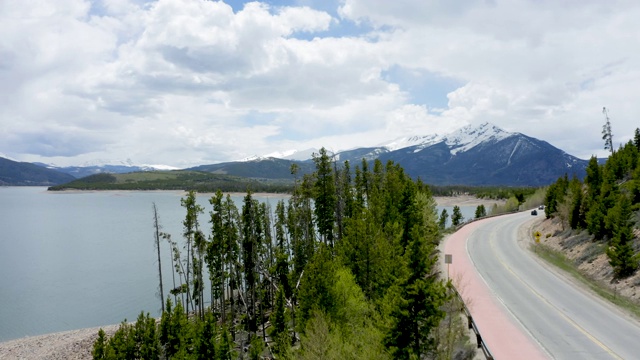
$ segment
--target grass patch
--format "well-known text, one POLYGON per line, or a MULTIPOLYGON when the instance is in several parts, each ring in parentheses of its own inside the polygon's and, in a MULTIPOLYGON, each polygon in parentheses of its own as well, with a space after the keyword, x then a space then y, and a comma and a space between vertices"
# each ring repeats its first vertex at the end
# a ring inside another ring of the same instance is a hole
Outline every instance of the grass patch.
POLYGON ((631 313, 640 319, 640 305, 630 299, 618 295, 612 290, 600 283, 584 275, 577 267, 572 260, 568 259, 563 253, 554 250, 547 246, 539 244, 533 252, 550 264, 562 270, 574 278, 587 286, 588 288, 599 296, 613 304, 631 313))

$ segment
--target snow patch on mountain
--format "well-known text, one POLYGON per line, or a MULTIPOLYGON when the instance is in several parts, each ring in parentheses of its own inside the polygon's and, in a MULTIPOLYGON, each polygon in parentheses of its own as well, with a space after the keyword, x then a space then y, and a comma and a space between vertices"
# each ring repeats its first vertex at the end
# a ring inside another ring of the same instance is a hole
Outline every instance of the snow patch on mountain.
POLYGON ((464 127, 444 137, 445 142, 451 149, 451 154, 454 155, 460 152, 465 152, 482 143, 489 142, 494 143, 514 135, 514 134, 503 130, 489 123, 484 123, 477 127, 470 125, 464 127))
POLYGON ((96 159, 84 162, 78 167, 94 167, 117 166, 123 166, 132 167, 136 166, 130 158, 124 160, 102 159, 96 159))
POLYGON ((13 158, 3 153, 0 153, 0 158, 2 158, 12 161, 16 162, 20 162, 20 161, 13 158))
POLYGON ((278 152, 274 152, 266 155, 263 157, 270 157, 289 160, 296 160, 303 161, 311 159, 313 154, 319 152, 319 150, 314 148, 308 148, 310 149, 300 150, 300 151, 295 149, 278 152))
POLYGON ((180 170, 180 168, 168 165, 158 164, 142 164, 144 165, 139 165, 139 167, 146 171, 155 170, 167 171, 176 170, 180 170))
POLYGON ((398 138, 390 142, 380 144, 377 146, 384 147, 389 151, 393 151, 409 147, 416 146, 424 146, 432 144, 439 142, 443 138, 436 134, 430 134, 432 135, 416 136, 404 137, 398 138))
POLYGON ((426 148, 444 141, 450 149, 452 155, 469 150, 474 147, 482 143, 489 142, 496 142, 514 135, 513 133, 507 132, 489 123, 486 122, 478 126, 468 125, 451 133, 443 135, 434 134, 419 136, 412 136, 399 138, 387 143, 380 144, 379 146, 384 147, 390 151, 393 151, 405 148, 414 147, 413 152, 418 152, 426 148))
POLYGON ((251 155, 253 156, 249 156, 236 161, 240 162, 244 162, 257 161, 264 160, 268 158, 269 157, 265 156, 251 155))

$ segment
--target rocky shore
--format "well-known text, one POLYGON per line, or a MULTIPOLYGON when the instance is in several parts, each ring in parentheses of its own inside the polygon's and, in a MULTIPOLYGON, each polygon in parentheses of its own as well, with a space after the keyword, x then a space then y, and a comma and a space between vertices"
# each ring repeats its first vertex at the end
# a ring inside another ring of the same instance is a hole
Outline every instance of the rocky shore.
MULTIPOLYGON (((48 334, 44 335, 21 338, 4 342, 0 342, 0 359, 4 360, 15 359, 29 359, 62 360, 71 359, 75 360, 84 359, 92 359, 91 351, 98 332, 100 327, 96 327, 48 334)), ((112 335, 118 329, 119 325, 102 326, 102 328, 108 335, 112 335)))

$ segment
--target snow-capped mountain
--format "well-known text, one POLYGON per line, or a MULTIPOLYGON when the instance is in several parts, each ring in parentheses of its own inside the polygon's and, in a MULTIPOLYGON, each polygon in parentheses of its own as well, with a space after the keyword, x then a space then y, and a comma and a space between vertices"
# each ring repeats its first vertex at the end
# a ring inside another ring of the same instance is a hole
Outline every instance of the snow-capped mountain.
POLYGON ((177 170, 178 168, 166 165, 135 165, 131 159, 119 160, 96 159, 96 160, 87 161, 78 166, 57 166, 53 164, 35 163, 34 164, 71 175, 76 178, 80 178, 101 173, 126 173, 142 171, 153 171, 158 170, 162 171, 177 170))
POLYGON ((510 133, 488 123, 477 126, 467 126, 452 133, 427 142, 389 152, 379 156, 382 161, 392 160, 402 165, 411 176, 420 178, 427 183, 438 184, 536 186, 547 185, 566 173, 570 176, 574 174, 583 178, 588 161, 574 157, 544 141, 529 137, 520 133, 510 133))
POLYGON ((242 162, 265 160, 272 158, 290 160, 303 161, 311 159, 314 153, 318 153, 319 150, 314 148, 310 148, 303 150, 299 151, 294 149, 285 151, 279 151, 270 153, 262 156, 256 155, 250 156, 237 161, 242 162))
MULTIPOLYGON (((390 160, 401 165, 408 174, 429 184, 438 185, 449 185, 453 184, 472 185, 541 186, 550 184, 563 175, 583 177, 588 161, 579 159, 568 154, 544 141, 529 137, 520 133, 511 133, 489 123, 485 123, 478 126, 469 125, 451 133, 443 135, 435 134, 400 138, 372 147, 357 148, 335 153, 333 159, 339 163, 350 162, 352 170, 364 160, 370 162, 378 159, 384 163, 390 160)), ((294 163, 299 165, 299 175, 312 172, 315 167, 309 156, 301 157, 305 161, 277 158, 285 153, 278 154, 274 153, 267 157, 253 157, 243 162, 234 162, 211 165, 203 165, 192 169, 248 177, 278 179, 291 179, 290 166, 294 163)))
POLYGON ((416 136, 404 137, 396 139, 390 142, 384 143, 379 145, 379 147, 384 147, 389 151, 393 151, 408 147, 428 144, 433 143, 443 138, 437 134, 430 134, 432 135, 416 136))
POLYGON ((483 143, 500 141, 514 135, 501 129, 494 125, 488 123, 484 123, 477 127, 470 125, 464 127, 444 137, 444 141, 451 149, 452 154, 454 154, 467 151, 483 143))

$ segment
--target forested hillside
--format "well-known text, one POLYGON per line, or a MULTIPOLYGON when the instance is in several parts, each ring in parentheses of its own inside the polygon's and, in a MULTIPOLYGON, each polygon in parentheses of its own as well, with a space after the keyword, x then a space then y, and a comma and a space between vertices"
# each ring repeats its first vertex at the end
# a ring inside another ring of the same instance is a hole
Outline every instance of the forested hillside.
POLYGON ((295 164, 291 169, 296 178, 294 192, 288 203, 278 202, 274 211, 247 193, 241 209, 219 191, 209 200, 212 208, 204 209, 196 204, 194 191, 180 201, 185 209, 184 230, 180 240, 161 232, 157 222, 158 262, 171 261, 174 274, 161 274, 160 289, 171 288, 160 323, 141 314, 135 325, 124 324, 114 336, 107 338, 102 330, 94 346, 94 359, 124 358, 227 359, 237 358, 316 359, 396 359, 443 358, 469 358, 475 352, 460 341, 463 328, 456 323, 457 315, 447 317, 446 307, 461 308, 452 305, 447 284, 438 277, 437 248, 440 237, 435 201, 426 185, 411 179, 398 164, 375 162, 371 169, 365 161, 352 173, 348 162, 338 169, 333 163, 324 148, 314 159, 316 171, 298 178, 295 164), (164 242, 171 244, 171 254, 160 253, 164 242), (211 223, 211 232, 206 234, 201 231, 203 222, 211 223), (211 291, 205 295, 205 282, 209 283, 211 291))
POLYGON ((545 201, 547 218, 558 217, 564 227, 570 228, 577 232, 586 230, 592 237, 594 242, 603 244, 607 256, 616 278, 623 278, 632 274, 637 270, 640 260, 637 225, 640 212, 640 129, 636 129, 634 140, 629 142, 612 153, 604 165, 599 165, 595 156, 589 161, 584 182, 574 178, 569 180, 567 176, 562 177, 549 187, 545 201))

